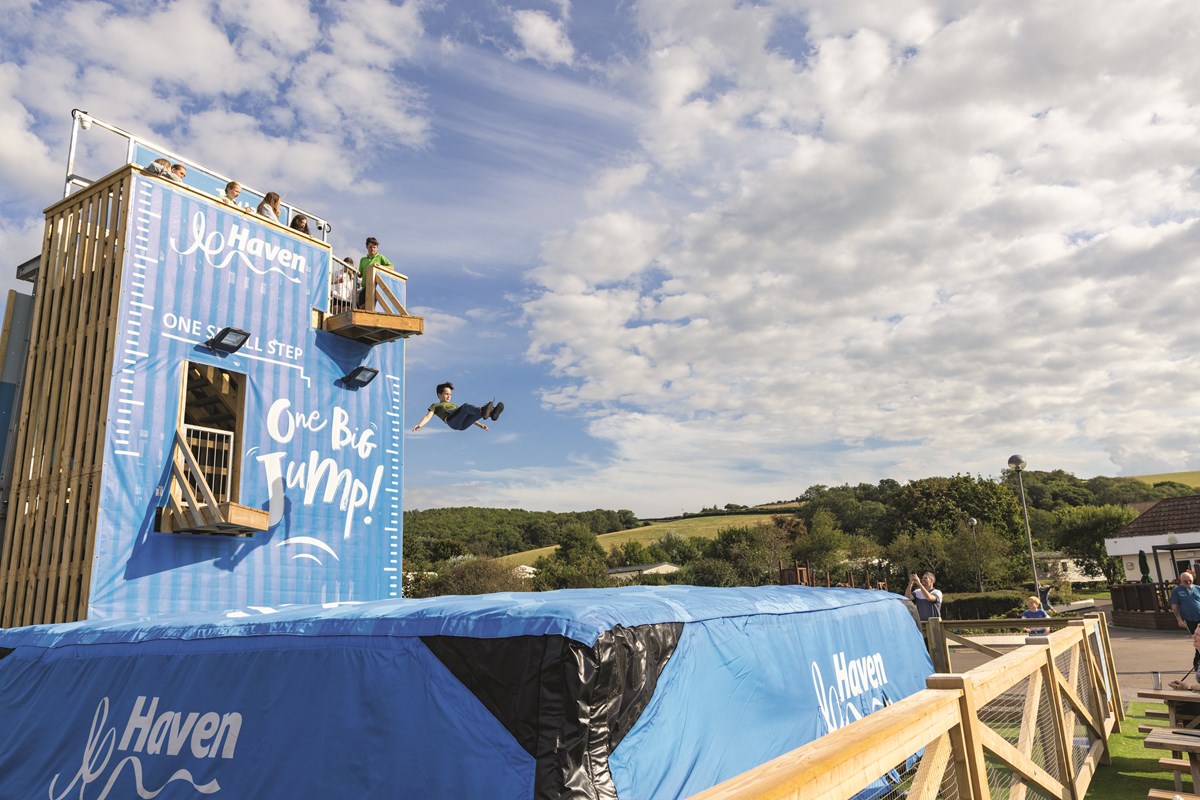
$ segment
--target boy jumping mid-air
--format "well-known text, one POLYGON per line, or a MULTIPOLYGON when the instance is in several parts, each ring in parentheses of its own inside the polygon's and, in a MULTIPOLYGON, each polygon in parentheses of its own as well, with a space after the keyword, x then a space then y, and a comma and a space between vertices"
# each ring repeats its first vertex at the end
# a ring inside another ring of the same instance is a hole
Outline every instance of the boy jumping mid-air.
POLYGON ((431 405, 423 419, 412 429, 415 433, 436 415, 454 430, 465 430, 472 425, 488 430, 488 426, 482 423, 481 419, 497 420, 504 409, 504 403, 487 403, 483 408, 468 404, 457 406, 451 402, 451 395, 454 388, 452 383, 448 382, 437 385, 438 403, 431 405))

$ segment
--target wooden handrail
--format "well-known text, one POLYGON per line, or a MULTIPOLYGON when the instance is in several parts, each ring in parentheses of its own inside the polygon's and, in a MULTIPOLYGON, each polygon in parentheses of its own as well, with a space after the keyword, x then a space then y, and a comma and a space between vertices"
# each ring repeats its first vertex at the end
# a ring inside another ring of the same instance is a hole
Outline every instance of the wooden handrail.
POLYGON ((843 787, 852 796, 926 744, 932 743, 958 724, 960 691, 926 689, 797 749, 694 796, 692 800, 744 800, 751 798, 785 800, 838 796, 829 792, 843 787))
POLYGON ((381 305, 384 313, 396 316, 409 316, 403 305, 399 301, 383 279, 384 275, 403 282, 407 281, 407 276, 381 265, 369 265, 363 278, 365 291, 364 308, 369 311, 376 311, 381 305))
POLYGON ((189 520, 189 526, 195 528, 216 524, 223 521, 217 498, 209 485, 201 467, 192 452, 182 428, 176 427, 171 463, 172 467, 172 484, 168 494, 170 510, 178 516, 189 520), (198 498, 192 486, 198 487, 201 494, 198 498))
POLYGON ((383 280, 381 280, 377 272, 375 276, 376 302, 384 307, 386 312, 395 315, 407 315, 407 312, 391 290, 383 280))
POLYGON ((1013 772, 1013 780, 1003 785, 1010 800, 1024 800, 1031 785, 1041 794, 1066 800, 1082 799, 1097 764, 1108 762, 1107 737, 1119 719, 1119 692, 1114 682, 1111 695, 1104 695, 1105 670, 1093 655, 1093 642, 1109 663, 1109 681, 1115 681, 1103 618, 1072 620, 1068 625, 964 674, 931 674, 926 689, 694 796, 698 800, 846 800, 918 754, 922 754, 906 796, 912 800, 935 800, 946 770, 953 769, 959 797, 990 800, 988 757, 1013 772), (1091 745, 1078 766, 1074 758, 1076 722, 1083 722, 1091 745), (1053 738, 1053 748, 1039 754, 1057 764, 1059 777, 1035 760, 1035 748, 1053 738), (1024 695, 1018 708, 1005 701, 988 709, 988 704, 1023 685, 1024 695), (1001 731, 990 726, 985 716, 1005 718, 1001 731), (1009 723, 1015 720, 1018 728, 1014 744, 1009 723), (1084 677, 1089 691, 1079 692, 1084 677))
POLYGON ((175 445, 182 456, 185 464, 201 491, 204 504, 215 509, 219 503, 205 479, 201 468, 199 464, 187 443, 186 438, 182 430, 177 428, 175 434, 175 445))
POLYGON ((206 522, 201 506, 181 465, 178 457, 172 455, 172 491, 168 492, 168 496, 170 508, 177 516, 188 519, 192 527, 202 527, 206 522), (183 500, 178 496, 183 494, 183 500), (174 490, 177 485, 178 493, 174 490))
MULTIPOLYGON (((1046 636, 1055 637, 1056 629, 1094 625, 1087 628, 1095 635, 1104 663, 1092 663, 1096 673, 1113 692, 1113 706, 1119 720, 1125 718, 1112 654, 1106 617, 1098 613, 1089 613, 1083 617, 1061 618, 984 620, 945 620, 936 618, 923 622, 931 656, 938 671, 953 672, 948 645, 952 641, 993 658, 1005 655, 999 651, 967 636, 947 629, 988 630, 1038 627, 1052 629, 1046 636)), ((1056 656, 1072 646, 1073 637, 1050 639, 1056 656)))

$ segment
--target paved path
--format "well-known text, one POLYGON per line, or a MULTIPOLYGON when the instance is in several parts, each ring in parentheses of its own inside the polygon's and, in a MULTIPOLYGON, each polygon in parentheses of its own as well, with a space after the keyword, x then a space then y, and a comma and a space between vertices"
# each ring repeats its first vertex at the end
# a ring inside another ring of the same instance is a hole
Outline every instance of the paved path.
MULTIPOLYGON (((1170 680, 1182 678, 1191 668, 1194 651, 1190 636, 1186 630, 1164 631, 1123 628, 1109 625, 1109 633, 1123 699, 1128 702, 1137 700, 1136 693, 1138 689, 1154 688, 1154 672, 1160 672, 1161 685, 1165 686, 1170 680)), ((1193 675, 1189 680, 1197 679, 1193 675)))

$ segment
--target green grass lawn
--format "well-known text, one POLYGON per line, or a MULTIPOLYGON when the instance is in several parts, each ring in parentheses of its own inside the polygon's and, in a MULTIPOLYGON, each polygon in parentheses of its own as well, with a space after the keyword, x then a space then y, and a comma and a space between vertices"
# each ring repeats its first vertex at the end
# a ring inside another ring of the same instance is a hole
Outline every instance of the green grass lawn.
MULTIPOLYGON (((1137 729, 1140 724, 1163 724, 1164 720, 1152 720, 1144 716, 1146 708, 1162 708, 1161 703, 1130 703, 1126 717, 1122 723, 1122 733, 1113 733, 1108 740, 1113 763, 1099 766, 1090 783, 1085 800, 1129 800, 1133 798, 1145 798, 1149 789, 1156 788, 1173 790, 1174 786, 1170 774, 1159 768, 1157 762, 1159 758, 1169 754, 1164 751, 1146 748, 1143 743, 1145 738, 1137 729)), ((1190 791, 1190 780, 1185 780, 1185 791, 1190 791)))
MULTIPOLYGON (((750 527, 771 521, 772 513, 743 515, 728 515, 705 517, 691 517, 652 523, 648 526, 600 535, 597 540, 606 551, 629 541, 637 541, 645 545, 651 544, 669 533, 673 533, 684 538, 692 537, 715 538, 720 530, 735 527, 750 527)), ((557 545, 500 557, 497 561, 514 567, 521 564, 531 565, 542 556, 550 555, 557 547, 557 545)))

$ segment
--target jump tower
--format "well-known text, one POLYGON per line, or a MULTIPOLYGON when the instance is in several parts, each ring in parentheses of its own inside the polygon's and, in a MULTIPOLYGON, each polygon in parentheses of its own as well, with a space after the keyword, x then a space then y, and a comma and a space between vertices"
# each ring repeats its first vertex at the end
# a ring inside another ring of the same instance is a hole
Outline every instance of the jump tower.
POLYGON ((423 332, 423 319, 406 313, 406 276, 380 267, 364 276, 361 308, 325 238, 330 226, 309 212, 314 238, 287 228, 291 207, 277 224, 252 212, 263 194, 243 186, 241 209, 218 200, 227 178, 76 110, 64 198, 47 209, 41 256, 18 267, 18 276, 35 283, 34 296, 10 293, 0 348, 0 424, 10 422, 1 457, 6 508, 0 551, 0 627, 171 612, 400 597, 401 585, 404 360, 407 337, 423 332), (73 174, 78 137, 95 127, 117 135, 127 144, 125 163, 96 181, 73 174), (142 169, 160 156, 189 166, 181 184, 152 176, 142 169))

